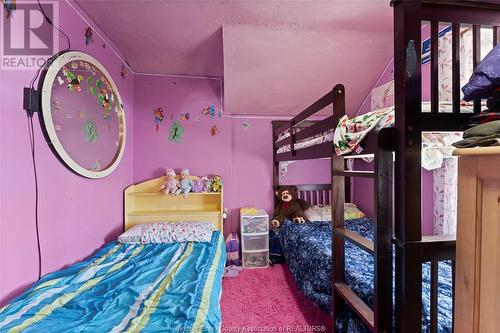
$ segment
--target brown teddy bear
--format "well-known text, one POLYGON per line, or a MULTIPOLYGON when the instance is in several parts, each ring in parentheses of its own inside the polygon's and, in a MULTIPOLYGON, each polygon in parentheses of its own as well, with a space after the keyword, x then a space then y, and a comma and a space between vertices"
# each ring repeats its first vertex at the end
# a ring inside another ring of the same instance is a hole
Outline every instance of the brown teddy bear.
POLYGON ((272 225, 277 228, 281 226, 286 218, 290 219, 297 223, 305 223, 304 210, 307 210, 309 208, 309 204, 304 200, 298 198, 296 186, 280 186, 275 193, 277 197, 279 202, 275 208, 274 212, 274 216, 271 222, 272 225))

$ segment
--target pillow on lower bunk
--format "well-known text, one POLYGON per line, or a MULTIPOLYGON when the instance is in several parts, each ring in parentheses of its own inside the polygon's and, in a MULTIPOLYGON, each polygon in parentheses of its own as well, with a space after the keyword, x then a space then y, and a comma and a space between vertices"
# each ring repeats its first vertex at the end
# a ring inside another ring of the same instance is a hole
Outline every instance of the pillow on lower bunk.
POLYGON ((355 204, 351 203, 345 203, 344 210, 344 219, 347 220, 356 219, 365 217, 365 215, 355 204))
POLYGON ((140 243, 144 244, 151 243, 166 243, 189 242, 210 242, 214 228, 213 224, 208 222, 158 222, 156 223, 144 224, 136 225, 125 232, 118 237, 118 241, 121 243, 133 244, 140 243))
MULTIPOLYGON (((331 221, 331 206, 327 205, 314 205, 304 212, 306 218, 311 221, 331 221)), ((344 219, 347 220, 355 219, 364 217, 365 215, 355 204, 351 203, 345 203, 344 210, 344 219)))
POLYGON ((142 227, 141 234, 141 244, 156 243, 166 243, 189 242, 210 242, 214 228, 213 224, 208 222, 161 222, 157 223, 147 224, 142 227))

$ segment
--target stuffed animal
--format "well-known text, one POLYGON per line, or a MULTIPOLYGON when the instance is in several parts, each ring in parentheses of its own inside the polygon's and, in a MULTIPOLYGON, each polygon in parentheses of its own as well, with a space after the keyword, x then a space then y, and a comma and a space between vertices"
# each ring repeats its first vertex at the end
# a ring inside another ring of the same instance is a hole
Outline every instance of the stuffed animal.
POLYGON ((175 195, 176 191, 179 189, 180 185, 176 177, 175 171, 172 169, 167 169, 166 172, 166 181, 162 187, 161 186, 160 190, 163 190, 165 194, 169 194, 175 195))
POLYGON ((309 208, 309 204, 304 200, 298 198, 296 186, 280 186, 275 193, 277 197, 279 202, 275 208, 274 212, 274 216, 271 223, 275 228, 279 228, 283 223, 286 218, 290 219, 297 223, 301 224, 306 222, 304 215, 304 210, 307 210, 309 208))
POLYGON ((191 191, 195 193, 200 193, 205 191, 205 183, 203 179, 202 178, 198 178, 193 181, 193 185, 191 191))
POLYGON ((223 184, 222 183, 221 177, 217 175, 214 175, 210 182, 209 191, 210 192, 221 192, 223 184))
POLYGON ((189 177, 189 170, 185 168, 181 170, 180 177, 179 187, 174 194, 178 195, 181 193, 183 193, 184 198, 187 198, 188 194, 191 190, 194 184, 192 180, 189 177))

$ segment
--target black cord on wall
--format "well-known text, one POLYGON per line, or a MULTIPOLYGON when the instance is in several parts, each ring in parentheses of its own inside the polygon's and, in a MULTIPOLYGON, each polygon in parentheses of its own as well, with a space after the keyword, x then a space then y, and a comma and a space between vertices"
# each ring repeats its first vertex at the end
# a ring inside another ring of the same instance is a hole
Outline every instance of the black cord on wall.
POLYGON ((36 165, 35 152, 35 137, 33 121, 33 112, 27 112, 28 124, 28 129, 30 144, 30 148, 33 168, 34 174, 35 196, 35 221, 36 233, 38 256, 38 279, 40 279, 42 274, 41 272, 42 268, 42 260, 41 251, 39 230, 38 207, 39 200, 38 181, 37 169, 36 165))
MULTIPOLYGON (((38 258, 38 279, 40 279, 42 275, 42 257, 40 241, 38 207, 39 209, 39 193, 38 178, 36 162, 35 137, 33 120, 34 112, 41 111, 34 109, 33 105, 39 103, 33 103, 35 99, 39 97, 38 93, 34 90, 34 84, 40 75, 41 71, 52 58, 48 58, 39 68, 30 82, 29 89, 25 87, 25 95, 30 95, 24 101, 28 103, 24 105, 27 113, 28 125, 28 131, 34 176, 35 194, 35 222, 38 258)), ((67 47, 66 51, 71 49, 71 44, 69 36, 56 26, 55 26, 50 18, 46 14, 39 0, 37 0, 41 12, 47 22, 62 35, 66 37, 67 43, 67 47)))

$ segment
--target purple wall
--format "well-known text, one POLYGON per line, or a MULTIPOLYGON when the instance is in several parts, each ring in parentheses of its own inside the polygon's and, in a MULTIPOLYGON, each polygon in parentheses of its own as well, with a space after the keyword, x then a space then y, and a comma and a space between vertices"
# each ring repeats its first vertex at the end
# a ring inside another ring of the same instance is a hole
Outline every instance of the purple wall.
MULTIPOLYGON (((433 211, 434 207, 433 198, 433 172, 422 168, 422 235, 432 235, 433 231, 433 211)), ((367 215, 373 217, 374 213, 373 196, 373 180, 357 178, 353 182, 353 202, 357 204, 367 215)), ((427 64, 422 67, 422 99, 427 102, 430 98, 430 65, 427 64)), ((393 60, 391 60, 374 87, 382 85, 393 79, 393 60)), ((371 111, 371 95, 370 93, 356 114, 362 114, 371 111)), ((355 168, 361 170, 368 170, 373 169, 373 165, 356 159, 355 168)), ((428 28, 424 27, 422 34, 423 39, 427 38, 430 33, 428 28)))
MULTIPOLYGON (((220 81, 213 79, 179 78, 164 76, 156 76, 136 75, 135 80, 134 174, 134 183, 162 175, 167 167, 175 168, 177 172, 184 167, 190 168, 191 174, 200 176, 215 174, 221 175, 225 186, 224 205, 231 211, 225 226, 225 233, 238 230, 239 207, 250 205, 265 208, 271 215, 273 208, 272 177, 272 128, 270 119, 219 117, 217 113, 214 118, 201 114, 205 105, 213 105, 220 111, 221 89, 220 81), (180 114, 190 113, 190 119, 180 121, 184 128, 184 135, 181 143, 171 143, 168 138, 170 125, 175 121, 180 119, 180 114), (164 109, 165 117, 156 133, 153 114, 154 109, 159 107, 164 109), (220 132, 216 136, 211 136, 211 129, 215 124, 220 132), (249 127, 244 127, 245 122, 249 127)), ((284 183, 329 182, 329 160, 301 162, 291 165, 284 183)))
MULTIPOLYGON (((116 83, 123 99, 127 120, 128 131, 127 144, 122 162, 112 175, 100 180, 88 180, 71 173, 58 161, 44 141, 37 118, 35 118, 36 156, 38 169, 40 196, 39 218, 42 258, 42 274, 48 273, 70 264, 87 256, 107 241, 113 240, 122 229, 122 190, 132 182, 133 120, 133 82, 132 75, 123 80, 119 74, 122 63, 108 43, 104 49, 102 40, 94 31, 94 44, 85 46, 84 32, 87 24, 68 3, 60 1, 60 27, 71 37, 72 49, 86 52, 97 58, 109 71, 116 83)), ((37 257, 34 214, 34 195, 33 174, 28 139, 26 116, 22 109, 22 88, 27 85, 34 75, 34 71, 28 70, 4 71, 0 72, 0 154, 0 197, 0 305, 4 304, 37 279, 37 257)), ((61 39, 60 46, 65 46, 65 40, 61 39)), ((14 21, 19 16, 14 13, 14 21)))

